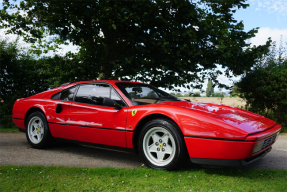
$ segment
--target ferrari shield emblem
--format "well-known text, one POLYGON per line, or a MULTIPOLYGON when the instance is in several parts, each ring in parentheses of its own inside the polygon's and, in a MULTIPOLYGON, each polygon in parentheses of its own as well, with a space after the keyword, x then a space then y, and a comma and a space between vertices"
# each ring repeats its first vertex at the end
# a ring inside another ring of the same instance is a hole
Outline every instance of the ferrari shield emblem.
POLYGON ((134 116, 137 112, 137 110, 132 110, 132 116, 134 116))

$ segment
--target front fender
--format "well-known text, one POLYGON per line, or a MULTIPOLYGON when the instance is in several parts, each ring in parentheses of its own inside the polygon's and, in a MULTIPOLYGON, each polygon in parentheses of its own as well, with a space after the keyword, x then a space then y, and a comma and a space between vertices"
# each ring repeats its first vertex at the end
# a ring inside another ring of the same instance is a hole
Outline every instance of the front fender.
POLYGON ((178 125, 182 132, 184 136, 206 137, 211 138, 233 139, 244 140, 248 133, 244 131, 225 122, 220 121, 213 117, 205 114, 199 113, 195 111, 185 108, 173 106, 163 105, 161 106, 157 105, 150 105, 146 106, 134 106, 129 108, 127 118, 127 126, 126 131, 134 131, 140 121, 147 116, 156 114, 163 115, 171 119, 178 125))

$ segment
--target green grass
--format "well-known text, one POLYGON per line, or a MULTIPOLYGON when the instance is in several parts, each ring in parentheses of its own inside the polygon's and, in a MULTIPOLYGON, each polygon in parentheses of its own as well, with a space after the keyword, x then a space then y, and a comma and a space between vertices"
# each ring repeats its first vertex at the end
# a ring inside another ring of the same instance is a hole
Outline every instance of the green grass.
POLYGON ((19 131, 17 127, 9 128, 4 128, 0 127, 0 132, 10 132, 14 133, 15 132, 19 132, 19 131))
POLYGON ((287 191, 287 171, 253 170, 221 169, 200 169, 196 168, 171 172, 154 170, 145 168, 135 169, 96 168, 82 168, 60 167, 28 166, 0 166, 0 191, 4 192, 7 191, 287 191))

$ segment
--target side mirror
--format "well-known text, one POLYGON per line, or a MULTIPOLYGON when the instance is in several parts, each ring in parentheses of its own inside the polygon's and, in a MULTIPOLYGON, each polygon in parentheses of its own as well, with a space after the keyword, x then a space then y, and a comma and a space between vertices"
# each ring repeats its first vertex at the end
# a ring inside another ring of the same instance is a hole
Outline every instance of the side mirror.
POLYGON ((103 101, 103 105, 106 106, 114 107, 116 109, 122 109, 122 106, 120 105, 115 101, 109 98, 104 98, 103 101))

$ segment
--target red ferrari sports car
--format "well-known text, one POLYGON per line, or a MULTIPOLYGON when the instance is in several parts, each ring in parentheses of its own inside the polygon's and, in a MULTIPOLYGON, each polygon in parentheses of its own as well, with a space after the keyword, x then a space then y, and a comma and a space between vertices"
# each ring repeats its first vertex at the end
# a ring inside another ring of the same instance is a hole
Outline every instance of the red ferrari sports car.
POLYGON ((67 83, 61 86, 26 98, 19 99, 14 103, 12 119, 15 124, 21 131, 25 132, 29 144, 35 148, 43 148, 48 146, 56 139, 62 139, 81 143, 120 148, 131 149, 138 153, 146 165, 155 169, 173 170, 179 167, 189 158, 193 163, 207 165, 232 166, 242 166, 254 162, 268 153, 276 140, 282 126, 271 120, 259 115, 240 109, 224 105, 211 103, 199 103, 182 100, 152 86, 147 84, 125 81, 84 81, 80 82, 67 83))

